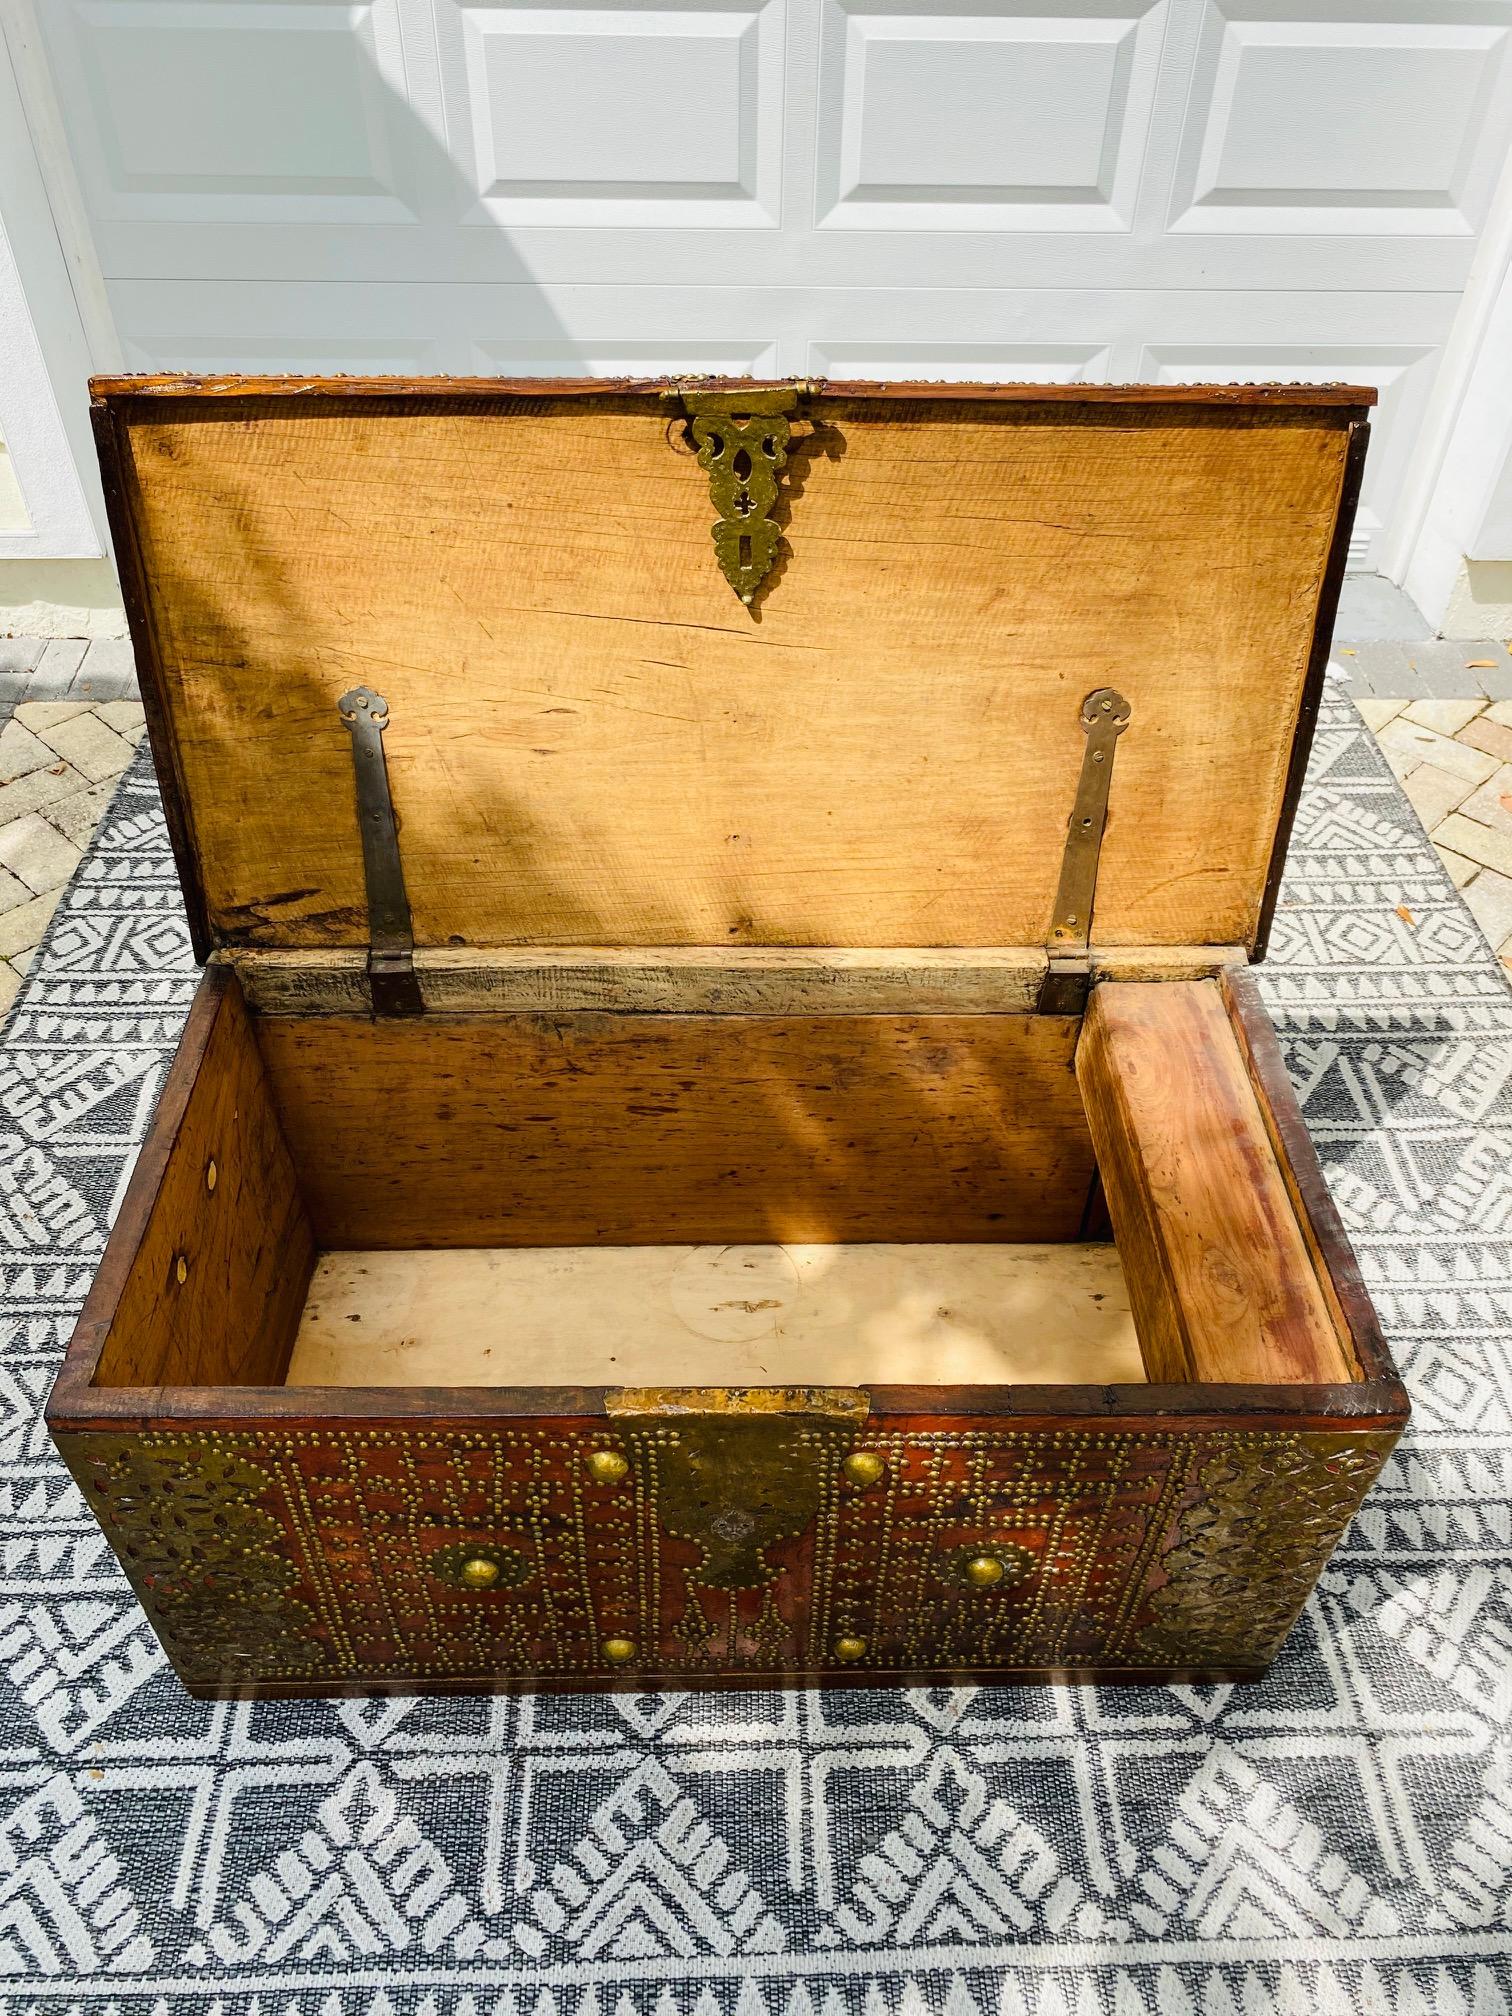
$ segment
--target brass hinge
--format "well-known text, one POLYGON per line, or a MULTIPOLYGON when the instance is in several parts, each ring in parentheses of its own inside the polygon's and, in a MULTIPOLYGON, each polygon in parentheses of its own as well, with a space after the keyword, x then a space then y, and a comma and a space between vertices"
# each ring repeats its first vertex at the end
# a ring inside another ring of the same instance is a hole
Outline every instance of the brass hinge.
POLYGON ((1131 705, 1111 687, 1091 692, 1081 704, 1080 725, 1087 738, 1075 801, 1069 821, 1051 929, 1047 940, 1048 964, 1038 994, 1038 1012, 1075 1015, 1085 1011, 1091 983, 1090 932, 1102 841, 1106 826, 1112 770, 1118 739, 1130 723, 1131 705))
POLYGON ((382 739, 390 720, 387 700, 363 685, 344 694, 337 704, 341 718, 351 733, 359 827, 362 843, 369 926, 368 973, 373 1011, 378 1017, 421 1015, 424 1006, 414 968, 412 919, 400 858, 397 829, 382 739))
POLYGON ((709 478, 711 500, 719 516, 710 531, 721 570, 743 603, 749 606, 776 560, 782 532, 769 515, 779 499, 779 479, 791 438, 791 417, 814 387, 804 380, 791 385, 710 392, 689 384, 670 389, 668 396, 677 399, 690 424, 698 462, 709 478))

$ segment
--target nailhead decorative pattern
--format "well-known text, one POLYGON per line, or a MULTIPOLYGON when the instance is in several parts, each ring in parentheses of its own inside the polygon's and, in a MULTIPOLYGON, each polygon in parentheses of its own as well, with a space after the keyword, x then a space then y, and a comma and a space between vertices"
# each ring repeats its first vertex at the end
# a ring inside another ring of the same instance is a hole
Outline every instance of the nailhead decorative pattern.
POLYGON ((597 1487, 584 1457, 606 1445, 595 1422, 443 1429, 403 1426, 95 1433, 70 1437, 69 1461, 176 1665, 190 1684, 220 1686, 261 1681, 588 1677, 633 1665, 648 1674, 817 1672, 843 1662, 880 1670, 1261 1665, 1272 1656, 1389 1447, 1388 1435, 868 1426, 867 1445, 885 1458, 884 1473, 866 1492, 842 1484, 851 1431, 807 1423, 781 1446, 805 1472, 793 1494, 818 1508, 804 1524, 770 1527, 757 1574, 733 1584, 687 1521, 689 1456, 701 1460, 710 1531, 732 1533, 754 1519, 741 1497, 755 1474, 710 1462, 719 1427, 705 1421, 626 1425, 619 1436, 635 1490, 597 1487), (986 1601, 964 1568, 985 1553, 1007 1570, 986 1601), (501 1571, 486 1591, 464 1580, 465 1565, 483 1558, 501 1571), (661 1506, 669 1478, 678 1482, 674 1527, 661 1506))

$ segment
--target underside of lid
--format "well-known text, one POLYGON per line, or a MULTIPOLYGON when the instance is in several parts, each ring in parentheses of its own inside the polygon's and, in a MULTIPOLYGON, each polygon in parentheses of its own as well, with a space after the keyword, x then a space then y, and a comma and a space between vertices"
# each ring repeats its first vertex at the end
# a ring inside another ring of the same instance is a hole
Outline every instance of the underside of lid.
POLYGON ((1104 688, 1126 703, 1096 874, 1095 945, 1258 945, 1305 756, 1373 395, 1348 388, 817 388, 247 379, 96 381, 95 410, 112 522, 159 763, 199 945, 332 949, 376 942, 358 811, 350 696, 363 688, 387 709, 380 740, 415 945, 981 947, 1046 944, 1088 744, 1082 703, 1104 688))

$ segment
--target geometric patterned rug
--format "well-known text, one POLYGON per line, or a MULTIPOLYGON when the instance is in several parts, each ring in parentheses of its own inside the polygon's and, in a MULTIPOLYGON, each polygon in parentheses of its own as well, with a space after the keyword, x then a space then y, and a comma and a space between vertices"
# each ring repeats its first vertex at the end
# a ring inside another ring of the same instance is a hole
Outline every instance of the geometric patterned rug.
POLYGON ((229 2016, 1190 2016, 1512 2016, 1512 994, 1352 707, 1328 696, 1263 981, 1291 1076, 1415 1406, 1414 1421, 1268 1679, 1246 1688, 994 1689, 199 1704, 184 1697, 40 1425, 40 1409, 157 1095, 196 977, 146 752, 124 782, 31 970, 0 1059, 0 2011, 217 2012, 229 2016))

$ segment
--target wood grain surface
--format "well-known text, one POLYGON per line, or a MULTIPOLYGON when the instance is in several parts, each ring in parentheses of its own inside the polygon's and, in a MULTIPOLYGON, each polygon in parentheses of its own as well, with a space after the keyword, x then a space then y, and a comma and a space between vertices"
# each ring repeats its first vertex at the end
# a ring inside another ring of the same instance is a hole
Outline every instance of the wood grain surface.
POLYGON ((826 391, 799 426, 779 508, 788 548, 752 610, 740 606, 714 564, 707 483, 669 406, 648 389, 262 391, 226 386, 116 394, 113 492, 142 564, 134 633, 145 677, 160 690, 166 775, 182 782, 184 843, 198 866, 211 938, 257 945, 357 946, 368 935, 347 736, 334 702, 364 680, 391 703, 386 748, 419 944, 1006 946, 1043 942, 1083 749, 1077 711, 1088 690, 1113 683, 1132 701, 1133 722, 1120 744, 1094 924, 1100 944, 1253 943, 1283 806, 1359 394, 1311 398, 981 398, 960 393, 826 391))
POLYGON ((1227 968, 1216 977, 1253 1090, 1335 1326, 1352 1359, 1352 1376, 1365 1380, 1397 1376, 1355 1254, 1328 1186, 1284 1061, 1274 1027, 1260 997, 1255 978, 1248 970, 1227 968))
MULTIPOLYGON (((1044 948, 900 949, 614 947, 432 948, 415 954, 416 977, 426 1008, 443 1013, 602 1011, 651 1013, 824 1014, 1033 1013, 1048 960, 1044 948)), ((370 1013, 371 993, 363 950, 233 948, 214 955, 237 973, 250 1006, 260 1014, 370 1013)), ((1245 957, 1239 946, 1136 947, 1094 957, 1093 970, 1098 977, 1157 980, 1211 977, 1245 957)))
POLYGON ((1094 988, 1075 1064, 1149 1374, 1153 1380, 1339 1382, 1358 1376, 1338 1327, 1336 1306, 1322 1283, 1216 982, 1148 986, 1108 983, 1094 988))
POLYGON ((568 1364, 575 1379, 607 1387, 869 1386, 875 1384, 1143 1381, 1143 1362, 1114 1245, 874 1244, 801 1245, 745 1244, 329 1252, 319 1259, 285 1378, 286 1385, 363 1387, 553 1385, 568 1364))
POLYGON ((1094 1163, 1072 1065, 1077 1022, 1050 1017, 653 1016, 577 1014, 368 1022, 345 1017, 261 1019, 257 1034, 322 1247, 869 1240, 1058 1240, 1077 1236, 1094 1163))
POLYGON ((213 1019, 182 1110, 176 1113, 159 1180, 149 1194, 132 1199, 144 1207, 133 1246, 94 1377, 106 1386, 268 1385, 281 1379, 314 1263, 315 1241, 239 990, 221 980, 207 1006, 213 1019))

